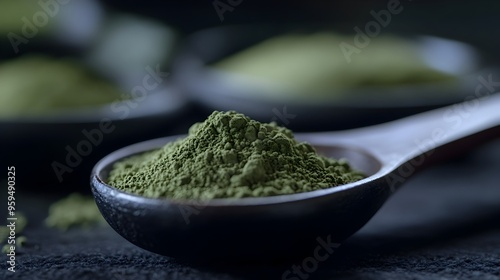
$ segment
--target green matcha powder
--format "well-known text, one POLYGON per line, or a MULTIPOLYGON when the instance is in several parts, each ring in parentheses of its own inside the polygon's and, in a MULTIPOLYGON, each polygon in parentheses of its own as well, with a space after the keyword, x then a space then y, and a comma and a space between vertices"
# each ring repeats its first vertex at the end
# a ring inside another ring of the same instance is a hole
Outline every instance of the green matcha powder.
POLYGON ((213 112, 204 123, 196 123, 190 128, 188 137, 167 144, 163 148, 128 158, 115 164, 109 176, 109 184, 123 191, 154 198, 188 199, 205 200, 221 198, 259 197, 298 193, 328 188, 349 183, 362 179, 363 175, 353 170, 346 161, 327 158, 319 155, 310 144, 296 142, 291 131, 273 123, 267 124, 261 123, 235 112, 213 112))

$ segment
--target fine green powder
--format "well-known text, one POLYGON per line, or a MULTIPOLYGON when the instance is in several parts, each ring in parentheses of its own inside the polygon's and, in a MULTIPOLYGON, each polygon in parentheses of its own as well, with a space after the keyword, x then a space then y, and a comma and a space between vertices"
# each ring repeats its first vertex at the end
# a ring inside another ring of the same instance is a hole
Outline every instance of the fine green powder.
POLYGON ((352 41, 354 34, 344 35, 328 32, 320 32, 309 34, 289 34, 273 37, 222 60, 214 65, 217 69, 251 78, 252 84, 270 87, 277 90, 265 90, 266 97, 271 94, 277 97, 300 97, 310 99, 316 97, 332 96, 349 92, 344 90, 368 87, 384 87, 439 83, 453 83, 455 78, 443 72, 434 69, 424 62, 417 44, 403 38, 387 35, 382 35, 372 39, 369 46, 361 51, 345 55, 356 45, 352 41), (341 46, 348 43, 352 48, 344 52, 341 46))
POLYGON ((108 183, 121 190, 148 197, 157 198, 188 199, 206 200, 217 198, 259 197, 298 193, 328 188, 349 183, 362 179, 363 175, 351 169, 345 160, 336 160, 320 156, 310 144, 297 142, 290 130, 280 127, 273 123, 267 124, 261 123, 235 112, 214 112, 205 122, 195 124, 191 127, 186 138, 167 144, 163 148, 128 158, 115 164, 114 168, 110 173, 108 183))

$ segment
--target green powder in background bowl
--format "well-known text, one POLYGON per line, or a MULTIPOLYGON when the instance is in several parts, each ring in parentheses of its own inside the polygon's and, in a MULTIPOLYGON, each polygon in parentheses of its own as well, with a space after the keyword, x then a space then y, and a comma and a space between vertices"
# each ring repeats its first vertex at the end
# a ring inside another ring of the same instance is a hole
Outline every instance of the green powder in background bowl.
POLYGON ((212 65, 217 69, 247 77, 256 85, 264 85, 276 90, 265 94, 279 93, 297 97, 326 96, 342 93, 344 89, 385 86, 406 85, 452 81, 456 78, 450 75, 431 68, 423 60, 416 45, 410 41, 395 36, 383 35, 371 39, 369 45, 349 55, 349 63, 340 47, 340 43, 348 43, 354 46, 353 41, 354 35, 343 35, 325 32, 310 34, 291 34, 274 37, 257 44, 218 62, 212 65))
POLYGON ((91 108, 111 103, 123 99, 123 92, 112 84, 92 75, 74 61, 57 59, 41 56, 25 56, 20 58, 7 61, 0 63, 0 118, 6 118, 30 116, 44 116, 80 109, 91 108))
POLYGON ((206 200, 217 198, 259 197, 299 193, 328 188, 353 182, 363 178, 362 174, 352 169, 346 161, 327 158, 319 155, 310 144, 297 142, 291 131, 273 123, 267 124, 258 122, 236 112, 215 112, 203 122, 191 126, 188 137, 167 144, 163 148, 128 158, 115 164, 107 183, 123 191, 153 198, 187 199, 206 200))

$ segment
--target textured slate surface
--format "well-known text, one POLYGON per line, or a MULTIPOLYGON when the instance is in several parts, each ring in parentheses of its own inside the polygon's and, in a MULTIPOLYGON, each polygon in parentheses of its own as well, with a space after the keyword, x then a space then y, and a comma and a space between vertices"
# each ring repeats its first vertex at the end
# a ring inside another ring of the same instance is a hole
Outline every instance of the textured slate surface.
MULTIPOLYGON (((466 157, 434 167, 420 174, 397 192, 370 222, 364 228, 338 248, 326 261, 318 263, 318 269, 301 277, 290 274, 287 279, 330 279, 500 279, 500 141, 496 141, 466 157)), ((30 217, 30 225, 25 232, 31 245, 23 249, 17 257, 18 265, 15 273, 7 272, 5 255, 0 256, 0 278, 11 279, 281 279, 284 272, 292 267, 294 263, 236 266, 197 266, 185 264, 144 251, 127 242, 107 226, 90 230, 76 229, 64 233, 59 231, 45 228, 41 223, 47 212, 47 207, 53 198, 27 193, 20 190, 18 196, 20 207, 30 217)))

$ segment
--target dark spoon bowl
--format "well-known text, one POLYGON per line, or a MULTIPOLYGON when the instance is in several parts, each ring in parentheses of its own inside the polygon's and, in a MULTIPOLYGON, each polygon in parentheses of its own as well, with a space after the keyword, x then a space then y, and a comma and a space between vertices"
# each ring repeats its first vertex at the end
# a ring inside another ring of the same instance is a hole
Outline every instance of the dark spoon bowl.
MULTIPOLYGON (((362 181, 336 188, 292 195, 256 198, 231 199, 215 199, 205 204, 194 201, 177 201, 166 199, 153 199, 126 193, 109 186, 105 182, 114 163, 128 156, 158 148, 175 139, 168 137, 133 145, 112 153, 97 165, 92 180, 92 188, 99 208, 110 225, 132 243, 155 253, 187 259, 197 258, 204 259, 228 259, 240 256, 246 259, 261 259, 266 256, 272 258, 289 256, 306 251, 316 242, 316 238, 331 236, 332 242, 339 242, 356 231, 368 221, 390 193, 382 177, 365 185, 362 181), (358 196, 354 202, 346 197, 358 196), (381 199, 372 200, 373 196, 381 199)), ((372 175, 379 171, 381 164, 373 157, 361 151, 330 147, 320 147, 323 154, 336 158, 345 157, 355 166, 361 166, 364 173, 372 175)))
POLYGON ((437 160, 463 152, 487 140, 500 136, 500 95, 479 99, 476 108, 458 125, 442 116, 454 107, 447 107, 381 125, 347 131, 297 135, 300 140, 305 140, 314 145, 321 154, 337 158, 346 158, 353 166, 368 175, 365 179, 345 185, 304 193, 256 198, 228 199, 214 199, 206 202, 190 200, 152 199, 123 192, 107 184, 108 175, 114 163, 130 156, 155 149, 183 136, 162 138, 136 144, 117 151, 105 157, 94 167, 91 184, 97 205, 107 222, 120 234, 132 243, 149 251, 190 261, 266 261, 313 254, 314 249, 319 245, 335 248, 337 244, 357 231, 372 217, 392 193, 408 178, 417 171, 437 160), (435 136, 438 129, 442 131, 442 137, 435 136))

